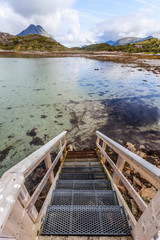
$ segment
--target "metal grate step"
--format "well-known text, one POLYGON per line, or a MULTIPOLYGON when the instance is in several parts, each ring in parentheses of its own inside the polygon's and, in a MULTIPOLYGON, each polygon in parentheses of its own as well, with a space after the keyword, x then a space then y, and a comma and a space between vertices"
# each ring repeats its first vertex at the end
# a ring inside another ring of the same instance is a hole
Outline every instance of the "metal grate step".
POLYGON ((68 180, 67 179, 71 180, 71 179, 75 180, 73 179, 85 179, 87 180, 106 179, 106 174, 104 173, 60 173, 59 178, 60 179, 64 180, 64 179, 68 180))
POLYGON ((56 184, 56 189, 67 190, 85 190, 83 191, 92 190, 112 190, 111 184, 109 180, 77 180, 58 180, 56 184))
POLYGON ((99 162, 99 159, 97 158, 78 158, 74 157, 76 158, 67 158, 66 157, 65 162, 99 162))
POLYGON ((68 191, 64 190, 54 190, 53 193, 51 203, 51 205, 99 205, 103 206, 110 205, 118 205, 118 201, 116 196, 115 191, 110 190, 106 191, 78 191, 72 190, 68 191))
POLYGON ((80 167, 63 167, 62 169, 62 173, 95 173, 100 172, 104 173, 103 167, 84 167, 86 168, 80 167))
POLYGON ((104 207, 100 206, 49 206, 47 210, 46 218, 45 219, 42 230, 42 235, 85 235, 83 236, 96 235, 104 236, 111 235, 120 235, 118 236, 130 235, 130 230, 126 218, 123 207, 115 206, 108 206, 104 207))
POLYGON ((68 162, 64 161, 63 166, 64 167, 75 167, 73 168, 80 167, 84 167, 82 168, 89 167, 102 167, 101 163, 99 162, 68 162))

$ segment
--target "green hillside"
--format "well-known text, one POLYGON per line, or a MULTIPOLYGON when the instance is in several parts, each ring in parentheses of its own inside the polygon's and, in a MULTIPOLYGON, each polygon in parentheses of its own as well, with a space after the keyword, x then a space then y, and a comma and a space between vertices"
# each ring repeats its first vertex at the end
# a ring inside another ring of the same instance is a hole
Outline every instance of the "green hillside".
POLYGON ((115 47, 108 45, 110 44, 105 43, 102 43, 98 44, 94 44, 84 47, 81 48, 81 50, 86 51, 113 51, 113 50, 115 47))
POLYGON ((119 51, 131 53, 154 53, 152 54, 160 53, 160 40, 156 38, 151 38, 153 39, 149 39, 142 42, 131 44, 124 45, 118 46, 111 46, 105 43, 98 44, 94 44, 81 48, 82 51, 119 51), (137 48, 138 45, 142 45, 142 48, 137 48))
POLYGON ((3 42, 4 41, 0 41, 0 49, 4 50, 23 51, 49 51, 47 52, 56 51, 64 51, 68 49, 56 41, 54 39, 45 37, 37 34, 33 34, 35 35, 19 36, 15 36, 7 39, 7 41, 3 42))
POLYGON ((160 40, 156 38, 152 38, 152 39, 145 40, 145 41, 133 44, 129 44, 121 46, 117 46, 116 49, 118 51, 122 51, 132 53, 152 53, 157 54, 155 53, 160 53, 160 40), (137 45, 142 45, 142 48, 136 48, 137 45))

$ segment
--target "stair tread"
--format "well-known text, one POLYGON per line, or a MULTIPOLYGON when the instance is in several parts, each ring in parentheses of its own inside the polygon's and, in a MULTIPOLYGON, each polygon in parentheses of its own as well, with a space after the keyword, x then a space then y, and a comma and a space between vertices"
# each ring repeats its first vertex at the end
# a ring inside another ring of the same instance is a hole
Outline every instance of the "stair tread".
POLYGON ((94 166, 92 167, 97 166, 95 167, 100 166, 101 167, 102 166, 100 162, 87 162, 89 161, 85 162, 80 161, 79 163, 79 161, 73 162, 66 162, 66 160, 63 164, 64 167, 87 167, 94 166))
POLYGON ((97 173, 93 172, 89 173, 62 173, 64 172, 60 173, 59 178, 60 179, 84 179, 88 180, 97 179, 106 179, 106 174, 102 172, 103 173, 97 173))
POLYGON ((65 162, 97 162, 98 164, 99 160, 99 159, 95 157, 94 158, 90 158, 86 157, 87 158, 81 157, 83 158, 75 157, 72 158, 69 157, 65 159, 65 162))
POLYGON ((48 206, 46 215, 42 230, 42 235, 98 235, 102 236, 109 235, 120 235, 118 236, 126 235, 130 235, 130 230, 126 218, 123 207, 117 206, 48 206))
POLYGON ((104 173, 103 167, 84 167, 86 168, 82 167, 62 167, 62 173, 84 173, 89 172, 87 173, 91 172, 89 173, 96 172, 94 173, 100 172, 104 173))
POLYGON ((112 189, 111 184, 109 180, 58 180, 56 184, 56 189, 62 189, 85 190, 110 190, 112 189))
POLYGON ((111 190, 105 191, 91 191, 65 190, 54 190, 52 196, 51 205, 100 205, 104 206, 109 205, 118 205, 118 202, 117 197, 115 191, 111 190))

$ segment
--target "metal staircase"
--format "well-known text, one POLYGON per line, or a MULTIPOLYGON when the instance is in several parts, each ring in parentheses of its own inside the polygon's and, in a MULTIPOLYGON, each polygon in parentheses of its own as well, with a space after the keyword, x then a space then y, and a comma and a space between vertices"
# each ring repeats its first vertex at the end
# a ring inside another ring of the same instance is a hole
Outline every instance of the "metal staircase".
POLYGON ((44 222, 42 228, 42 236, 51 235, 67 236, 71 235, 82 236, 126 236, 130 235, 130 232, 123 206, 120 206, 115 191, 113 191, 111 184, 106 175, 101 164, 94 151, 74 151, 68 152, 67 156, 63 164, 61 172, 57 181, 55 190, 53 191, 52 198, 50 205, 48 206, 44 222))

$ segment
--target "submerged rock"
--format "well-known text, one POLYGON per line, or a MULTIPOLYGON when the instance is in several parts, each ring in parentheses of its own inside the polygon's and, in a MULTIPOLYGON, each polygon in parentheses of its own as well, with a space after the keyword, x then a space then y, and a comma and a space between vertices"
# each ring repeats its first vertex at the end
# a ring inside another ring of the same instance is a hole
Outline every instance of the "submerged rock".
POLYGON ((35 139, 34 137, 30 143, 30 145, 35 145, 36 146, 40 145, 44 145, 44 141, 40 138, 39 137, 35 137, 35 139))
POLYGON ((6 158, 10 151, 13 147, 14 146, 10 146, 4 149, 5 150, 0 151, 0 161, 2 161, 6 158))
POLYGON ((33 137, 37 135, 36 131, 37 129, 38 128, 33 128, 32 130, 27 132, 26 135, 29 136, 33 137))
POLYGON ((41 115, 41 118, 47 118, 47 116, 45 115, 41 115))

